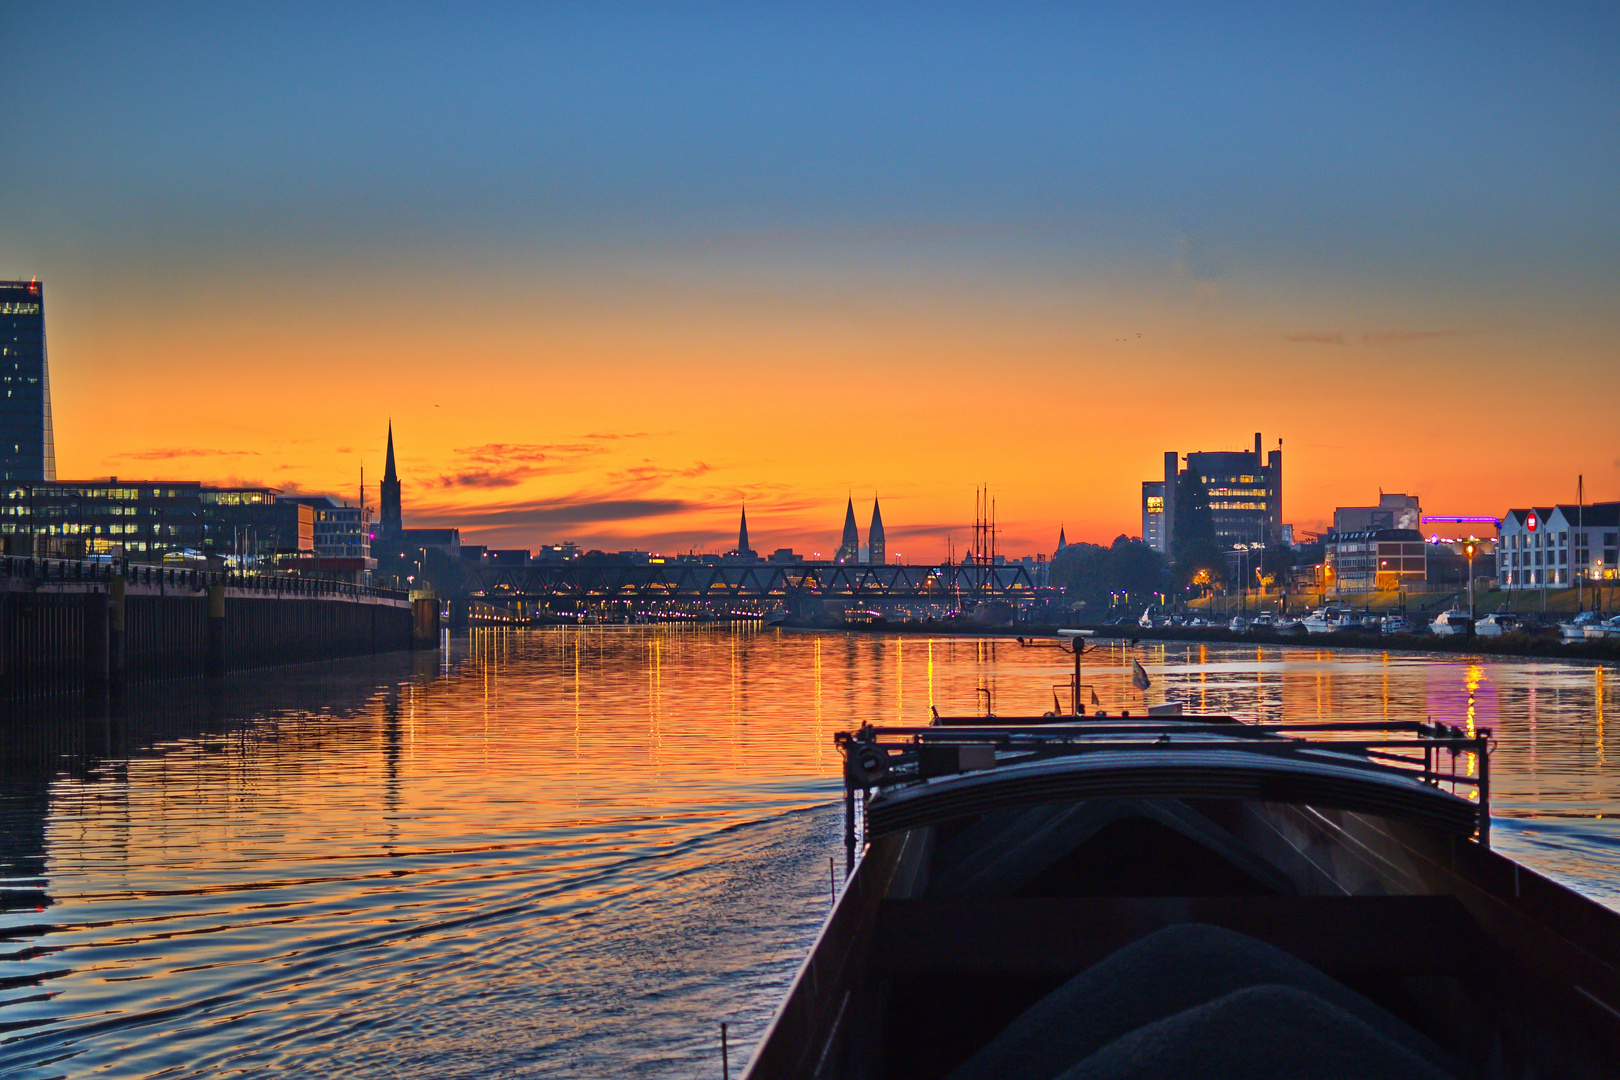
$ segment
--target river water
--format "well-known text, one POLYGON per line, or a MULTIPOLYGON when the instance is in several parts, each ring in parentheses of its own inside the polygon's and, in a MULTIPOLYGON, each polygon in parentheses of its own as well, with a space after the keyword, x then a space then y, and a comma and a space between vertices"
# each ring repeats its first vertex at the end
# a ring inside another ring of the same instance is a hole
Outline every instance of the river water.
MULTIPOLYGON (((0 1075, 150 1077, 237 1075, 718 1077, 720 1023, 729 1024, 736 1072, 831 904, 830 859, 842 855, 839 766, 831 735, 862 723, 925 722, 932 705, 945 712, 1041 713, 1072 668, 1063 653, 1009 641, 721 629, 605 628, 471 631, 440 652, 237 675, 218 686, 144 687, 112 718, 30 714, 0 719, 0 1075)), ((1129 663, 1139 658, 1154 680, 1146 697, 1269 720, 1428 718, 1492 729, 1497 847, 1620 908, 1620 748, 1607 733, 1611 670, 1563 662, 1157 643, 1098 645, 1084 674, 1105 709, 1140 706, 1129 663)))

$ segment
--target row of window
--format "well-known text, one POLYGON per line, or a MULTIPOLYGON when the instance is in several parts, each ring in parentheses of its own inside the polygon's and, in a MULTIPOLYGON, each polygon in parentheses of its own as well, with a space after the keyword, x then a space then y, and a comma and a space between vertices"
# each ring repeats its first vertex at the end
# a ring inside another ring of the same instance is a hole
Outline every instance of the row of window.
MULTIPOLYGON (((1526 533, 1505 534, 1502 538, 1503 547, 1516 549, 1554 547, 1563 547, 1569 545, 1571 535, 1575 536, 1577 543, 1581 542, 1583 536, 1589 540, 1598 534, 1595 530, 1580 529, 1574 530, 1530 534, 1526 533)), ((1604 531, 1602 535, 1602 544, 1606 546, 1615 546, 1620 540, 1620 535, 1613 531, 1604 531)))

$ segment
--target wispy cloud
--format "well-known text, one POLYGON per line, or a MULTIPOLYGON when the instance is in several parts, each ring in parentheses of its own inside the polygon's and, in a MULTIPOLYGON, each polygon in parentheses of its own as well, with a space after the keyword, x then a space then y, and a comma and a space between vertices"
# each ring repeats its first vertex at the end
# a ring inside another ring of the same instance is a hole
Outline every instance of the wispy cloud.
POLYGON ((1458 336, 1462 331, 1449 329, 1441 330, 1376 332, 1365 333, 1360 336, 1363 343, 1376 346, 1402 344, 1458 336))
POLYGON ((576 470, 581 460, 604 452, 602 447, 588 443, 525 444, 521 443, 488 443, 483 445, 455 449, 458 460, 449 471, 440 474, 432 485, 441 488, 510 488, 532 477, 576 470))
POLYGON ((661 483, 671 479, 684 478, 694 478, 711 471, 713 467, 700 461, 684 468, 655 465, 650 462, 621 471, 609 473, 608 477, 616 482, 641 485, 661 483))
POLYGON ((1342 332, 1323 332, 1288 334, 1283 335, 1285 340, 1308 344, 1344 346, 1346 338, 1342 332))
POLYGON ((160 461, 187 458, 225 457, 230 456, 262 456, 259 451, 239 450, 217 450, 194 448, 175 448, 173 449, 162 449, 116 454, 110 460, 160 461))
POLYGON ((657 518, 706 508, 702 504, 680 499, 602 498, 573 497, 519 502, 474 508, 448 507, 413 509, 409 515, 413 526, 456 526, 470 530, 515 526, 585 526, 657 518))

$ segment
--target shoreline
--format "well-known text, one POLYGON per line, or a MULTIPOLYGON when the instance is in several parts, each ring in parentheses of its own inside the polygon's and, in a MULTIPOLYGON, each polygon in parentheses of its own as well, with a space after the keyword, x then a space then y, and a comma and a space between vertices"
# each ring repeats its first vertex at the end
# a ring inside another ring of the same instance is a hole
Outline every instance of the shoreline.
POLYGON ((1267 631, 1235 632, 1223 627, 1163 627, 1145 628, 1133 625, 1023 624, 1008 626, 977 626, 905 620, 833 626, 781 626, 783 630, 1001 638, 1055 637, 1060 629, 1092 629, 1092 640, 1161 640, 1203 643, 1341 648, 1397 652, 1432 652, 1570 660, 1600 664, 1620 663, 1620 638, 1568 643, 1550 635, 1519 633, 1487 638, 1472 635, 1390 634, 1344 631, 1321 635, 1267 631))

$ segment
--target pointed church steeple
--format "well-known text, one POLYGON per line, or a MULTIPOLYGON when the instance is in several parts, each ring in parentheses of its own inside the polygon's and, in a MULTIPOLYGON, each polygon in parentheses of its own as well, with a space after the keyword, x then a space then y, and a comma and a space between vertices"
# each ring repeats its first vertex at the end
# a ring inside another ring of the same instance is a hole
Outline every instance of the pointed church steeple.
POLYGON ((397 474, 391 424, 391 419, 388 428, 387 446, 384 476, 380 485, 380 495, 378 529, 379 535, 387 537, 397 536, 402 530, 402 512, 401 487, 397 474))
POLYGON ((741 515, 737 553, 741 558, 754 558, 755 554, 750 547, 746 514, 746 506, 744 505, 741 511, 741 515))
POLYGON ((1057 544, 1057 550, 1060 551, 1064 549, 1067 545, 1065 533, 1063 526, 1060 525, 1060 533, 1057 544))
POLYGON ((859 548, 859 534, 853 509, 852 496, 847 504, 841 542, 834 559, 835 562, 853 564, 857 561, 859 548))
POLYGON ((393 482, 398 480, 396 471, 393 438, 390 418, 388 426, 386 458, 383 482, 393 482))
POLYGON ((886 543, 884 529, 878 499, 874 495, 874 504, 868 538, 869 564, 874 565, 884 565, 886 561, 886 543))

